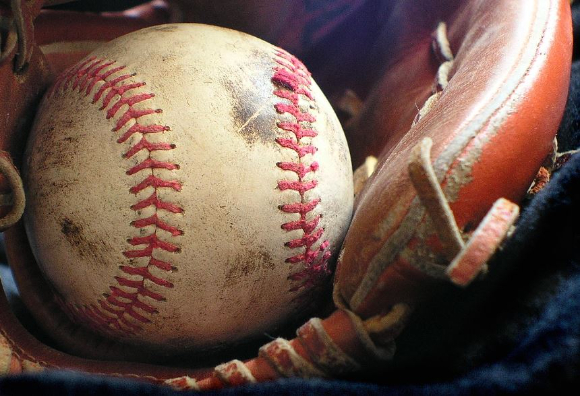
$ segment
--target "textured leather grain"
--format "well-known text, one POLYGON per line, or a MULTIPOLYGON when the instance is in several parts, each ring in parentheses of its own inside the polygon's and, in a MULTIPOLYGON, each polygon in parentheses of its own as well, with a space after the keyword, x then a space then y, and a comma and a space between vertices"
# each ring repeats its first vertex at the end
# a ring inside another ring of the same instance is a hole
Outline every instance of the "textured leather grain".
POLYGON ((567 1, 473 1, 440 3, 435 13, 422 13, 401 3, 395 10, 401 14, 392 18, 393 25, 385 30, 403 34, 385 53, 396 54, 390 58, 387 70, 369 99, 351 133, 350 141, 360 142, 357 155, 377 154, 380 158, 377 168, 358 198, 355 215, 344 244, 335 285, 335 296, 363 317, 383 311, 396 302, 412 302, 425 292, 423 284, 437 277, 436 270, 426 273, 432 264, 443 266, 447 263, 440 256, 434 232, 410 182, 406 169, 410 151, 421 138, 430 137, 433 141, 432 154, 435 172, 449 201, 457 223, 467 238, 496 200, 502 197, 518 202, 522 198, 551 147, 565 104, 571 57, 571 35, 569 5, 567 1), (418 109, 431 93, 437 62, 432 53, 430 28, 441 18, 447 23, 449 42, 455 57, 448 84, 429 113, 412 125, 418 109), (427 28, 410 30, 410 26, 423 26, 427 28))

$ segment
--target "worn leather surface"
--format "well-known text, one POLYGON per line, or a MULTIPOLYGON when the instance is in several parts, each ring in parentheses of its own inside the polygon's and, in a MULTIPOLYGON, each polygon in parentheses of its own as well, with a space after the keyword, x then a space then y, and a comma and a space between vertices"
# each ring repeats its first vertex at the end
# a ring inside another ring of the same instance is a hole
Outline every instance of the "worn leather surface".
POLYGON ((363 317, 387 310, 395 302, 415 303, 427 289, 423 285, 433 279, 421 266, 430 263, 446 264, 438 255, 434 232, 427 223, 426 214, 420 206, 406 170, 410 150, 424 136, 432 137, 434 144, 432 154, 435 169, 459 226, 466 234, 476 226, 497 198, 504 197, 516 202, 522 198, 551 147, 565 103, 571 56, 571 32, 569 6, 567 1, 473 1, 440 3, 436 13, 419 13, 402 2, 395 7, 391 25, 384 32, 401 32, 396 41, 385 45, 385 54, 391 54, 387 71, 367 100, 366 106, 350 134, 350 142, 358 142, 355 152, 362 156, 369 154, 379 155, 379 165, 358 199, 352 224, 345 241, 336 279, 335 293, 341 301, 363 317), (434 75, 430 30, 441 18, 448 23, 448 36, 455 58, 448 85, 431 111, 411 128, 412 120, 431 91, 434 75), (427 240, 436 247, 421 251, 427 240))
POLYGON ((54 73, 58 74, 82 58, 100 45, 124 34, 156 24, 167 23, 172 19, 165 2, 155 2, 136 7, 123 12, 96 13, 61 10, 43 10, 35 20, 36 42, 48 60, 54 73))
MULTIPOLYGON (((3 32, 0 63, 0 111, 3 115, 0 119, 0 150, 8 151, 12 155, 14 163, 18 166, 25 141, 25 133, 32 123, 35 107, 39 101, 50 78, 50 74, 47 62, 32 40, 28 42, 29 54, 29 59, 26 66, 22 69, 17 71, 16 58, 19 48, 19 40, 14 25, 3 32)), ((41 2, 29 2, 24 9, 25 19, 31 20, 40 9, 41 2)), ((0 15, 8 19, 12 18, 12 11, 6 6, 0 3, 0 15)), ((0 176, 0 189, 4 192, 8 192, 8 186, 0 176)), ((4 214, 10 208, 2 207, 0 213, 4 214)))

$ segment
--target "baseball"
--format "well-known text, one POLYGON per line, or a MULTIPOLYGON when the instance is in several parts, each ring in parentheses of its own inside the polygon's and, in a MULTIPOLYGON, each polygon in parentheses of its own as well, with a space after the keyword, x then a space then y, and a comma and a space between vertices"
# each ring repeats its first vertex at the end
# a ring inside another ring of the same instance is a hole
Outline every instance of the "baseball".
POLYGON ((110 41, 59 76, 42 101, 27 146, 23 168, 27 204, 25 226, 35 258, 65 311, 74 321, 106 337, 172 354, 227 346, 273 330, 307 311, 331 277, 335 257, 351 220, 353 193, 351 164, 346 141, 334 111, 302 63, 288 53, 254 37, 236 31, 199 24, 173 24, 147 28, 110 41))

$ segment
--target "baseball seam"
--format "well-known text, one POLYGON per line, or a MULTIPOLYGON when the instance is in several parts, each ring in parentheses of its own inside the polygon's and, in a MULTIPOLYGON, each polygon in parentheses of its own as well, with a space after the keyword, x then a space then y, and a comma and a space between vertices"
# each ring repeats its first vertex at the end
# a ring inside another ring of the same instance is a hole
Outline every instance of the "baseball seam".
POLYGON ((313 128, 316 118, 310 109, 315 107, 315 100, 310 88, 312 83, 311 76, 305 66, 297 59, 283 50, 277 50, 275 58, 276 64, 272 81, 276 88, 273 94, 282 100, 274 105, 277 113, 286 117, 277 121, 277 126, 281 131, 288 132, 291 137, 277 137, 276 141, 280 146, 294 151, 297 155, 297 160, 292 162, 280 162, 276 164, 280 169, 296 174, 298 180, 280 180, 277 187, 282 191, 289 190, 299 193, 299 201, 281 205, 279 209, 288 214, 298 214, 300 219, 282 224, 281 228, 286 231, 302 230, 303 236, 289 241, 284 245, 293 249, 305 249, 300 253, 287 257, 286 262, 292 264, 302 264, 302 267, 290 275, 288 279, 297 282, 289 291, 294 292, 316 286, 329 274, 328 261, 332 254, 329 248, 329 240, 324 240, 315 248, 316 243, 322 239, 325 230, 320 225, 322 214, 311 215, 322 200, 318 198, 308 200, 305 194, 318 186, 318 179, 306 180, 307 175, 315 173, 320 169, 317 161, 308 162, 307 155, 314 155, 318 149, 308 140, 316 137, 319 133, 313 128))
POLYGON ((159 213, 163 211, 169 214, 178 214, 184 211, 179 205, 162 200, 158 194, 162 188, 180 192, 182 184, 176 180, 167 180, 155 174, 155 170, 178 171, 180 166, 172 162, 157 160, 151 155, 157 151, 173 150, 176 145, 165 142, 150 142, 146 135, 162 133, 171 130, 168 126, 151 123, 139 123, 140 119, 145 116, 162 112, 162 110, 145 107, 138 108, 134 105, 151 100, 155 95, 142 90, 146 83, 133 81, 134 74, 124 72, 125 66, 117 66, 116 62, 91 57, 73 67, 59 77, 48 95, 49 97, 60 91, 72 90, 88 96, 92 94, 92 103, 96 104, 102 99, 100 110, 105 112, 106 119, 114 119, 113 133, 126 129, 117 140, 120 145, 137 135, 138 142, 132 145, 123 157, 128 160, 144 150, 148 153, 146 159, 129 168, 125 174, 130 175, 149 173, 139 183, 130 188, 129 193, 136 195, 147 189, 153 189, 152 195, 138 201, 129 208, 140 215, 140 210, 151 207, 155 210, 152 216, 139 218, 131 223, 132 227, 140 230, 140 236, 129 238, 126 242, 131 246, 121 253, 131 261, 140 258, 149 259, 145 266, 131 265, 123 265, 119 267, 123 274, 115 277, 116 284, 109 286, 110 294, 104 294, 104 299, 99 299, 98 304, 82 305, 65 302, 65 307, 77 321, 106 333, 121 335, 131 335, 140 331, 142 325, 151 321, 149 317, 159 311, 151 303, 165 301, 163 296, 147 287, 146 281, 165 288, 172 288, 173 284, 167 280, 155 275, 151 272, 152 267, 167 273, 173 270, 171 263, 155 258, 155 252, 180 253, 180 247, 157 233, 161 229, 170 238, 182 235, 183 231, 160 218, 159 213), (141 235, 147 232, 148 227, 153 229, 148 235, 141 235))

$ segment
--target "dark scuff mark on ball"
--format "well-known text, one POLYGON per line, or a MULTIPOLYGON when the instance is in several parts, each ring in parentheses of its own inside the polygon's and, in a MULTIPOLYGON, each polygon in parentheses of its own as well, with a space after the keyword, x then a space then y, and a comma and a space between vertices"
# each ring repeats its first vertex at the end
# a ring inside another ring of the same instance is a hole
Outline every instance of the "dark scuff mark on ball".
POLYGON ((61 231, 69 241, 74 242, 75 245, 82 241, 81 235, 82 229, 73 223, 73 221, 68 218, 64 218, 61 223, 61 231))
POLYGON ((273 75, 274 63, 269 54, 261 51, 254 51, 247 65, 240 65, 242 79, 238 78, 234 79, 231 73, 227 74, 220 82, 231 99, 231 116, 236 132, 245 140, 248 145, 252 146, 259 141, 264 144, 276 144, 275 140, 278 133, 278 128, 276 124, 276 112, 273 104, 279 100, 273 101, 273 93, 276 88, 271 81, 273 75))
MULTIPOLYGON (((39 131, 34 137, 35 141, 33 147, 29 147, 30 151, 35 150, 26 156, 27 165, 28 169, 31 169, 30 157, 34 154, 37 158, 35 165, 39 171, 46 170, 53 170, 56 168, 67 168, 72 167, 75 162, 75 156, 65 155, 71 147, 75 148, 78 144, 79 140, 73 136, 63 135, 58 134, 58 127, 50 126, 43 130, 39 131)), ((62 122, 67 128, 70 124, 74 129, 74 122, 71 120, 66 120, 62 122)))
POLYGON ((263 271, 268 272, 274 270, 275 264, 271 255, 264 249, 261 250, 251 251, 244 254, 240 254, 233 260, 229 262, 227 266, 228 270, 225 276, 225 285, 230 286, 234 285, 243 280, 257 271, 263 271))
POLYGON ((234 125, 235 131, 245 140, 248 145, 252 146, 259 141, 264 144, 271 144, 275 143, 276 133, 277 127, 272 116, 272 111, 269 104, 264 101, 257 92, 253 92, 244 87, 242 83, 237 83, 229 80, 223 82, 223 86, 230 96, 232 100, 231 115, 234 125))
POLYGON ((80 257, 86 258, 100 256, 103 251, 107 251, 108 248, 104 242, 99 243, 89 240, 85 237, 83 228, 68 217, 64 217, 60 223, 62 233, 71 246, 77 251, 80 257))

